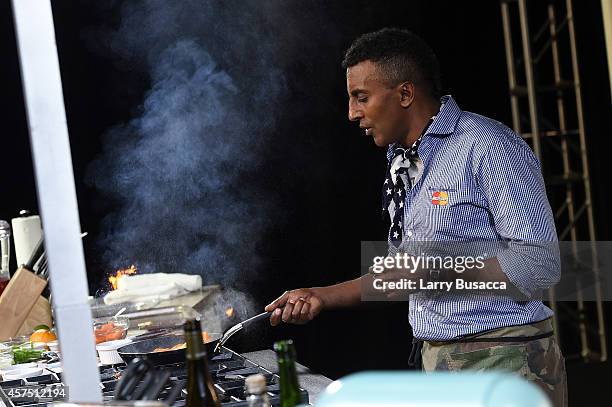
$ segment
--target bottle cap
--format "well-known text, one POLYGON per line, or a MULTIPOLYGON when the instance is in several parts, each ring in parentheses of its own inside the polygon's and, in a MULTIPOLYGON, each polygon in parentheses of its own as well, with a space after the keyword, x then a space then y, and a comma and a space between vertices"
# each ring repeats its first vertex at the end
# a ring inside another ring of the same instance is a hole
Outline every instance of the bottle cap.
POLYGON ((293 359, 295 359, 295 348, 292 340, 290 339, 288 340, 284 340, 278 341, 274 343, 274 349, 278 355, 285 355, 293 359))
POLYGON ((247 377, 245 381, 247 393, 252 394, 260 394, 266 392, 267 387, 266 384, 266 379, 264 375, 260 374, 255 374, 247 377))
POLYGON ((185 320, 183 327, 186 332, 190 332, 199 331, 201 330, 200 320, 194 318, 194 319, 189 318, 185 320))

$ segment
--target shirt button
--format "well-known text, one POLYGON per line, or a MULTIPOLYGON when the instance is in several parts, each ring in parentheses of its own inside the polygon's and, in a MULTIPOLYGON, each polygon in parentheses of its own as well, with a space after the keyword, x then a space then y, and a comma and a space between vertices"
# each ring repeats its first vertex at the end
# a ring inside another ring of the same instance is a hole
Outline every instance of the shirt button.
POLYGON ((407 234, 408 237, 412 237, 413 233, 412 231, 408 230, 406 234, 407 234))

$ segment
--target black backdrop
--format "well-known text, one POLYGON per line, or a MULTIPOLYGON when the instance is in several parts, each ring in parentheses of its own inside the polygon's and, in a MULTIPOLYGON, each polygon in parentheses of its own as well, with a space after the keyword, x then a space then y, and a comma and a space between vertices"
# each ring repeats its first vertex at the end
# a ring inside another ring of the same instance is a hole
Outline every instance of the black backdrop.
MULTIPOLYGON (((343 50, 356 35, 386 26, 406 27, 420 34, 434 49, 441 63, 444 89, 455 97, 462 108, 511 124, 499 3, 494 1, 464 2, 377 1, 294 2, 296 7, 307 7, 326 18, 312 21, 309 35, 295 40, 304 50, 297 61, 285 70, 290 96, 278 116, 279 120, 261 176, 254 175, 273 200, 283 203, 282 221, 267 229, 266 235, 258 237, 267 272, 255 277, 246 269, 235 285, 245 288, 263 305, 287 288, 328 284, 356 277, 359 273, 359 240, 381 240, 384 235, 379 216, 379 187, 384 171, 384 153, 346 119, 346 96, 344 74, 339 66, 343 50), (349 238, 337 239, 339 229, 349 238)), ((149 85, 147 74, 117 64, 113 56, 90 51, 83 33, 90 27, 117 18, 112 1, 101 2, 106 7, 96 8, 87 2, 54 2, 53 7, 82 227, 95 238, 101 216, 97 192, 83 182, 87 167, 101 151, 101 135, 111 126, 133 117, 149 85)), ((281 337, 295 337, 300 361, 334 378, 356 370, 405 368, 411 338, 405 303, 350 310, 327 312, 306 326, 259 327, 249 338, 241 338, 234 346, 240 350, 260 348, 281 337)), ((2 136, 2 170, 0 174, 0 219, 10 219, 23 207, 38 212, 10 3, 4 0, 0 1, 0 63, 2 136)), ((600 1, 575 2, 575 11, 594 198, 599 240, 610 240, 608 205, 611 193, 605 186, 605 140, 610 133, 610 96, 605 59, 600 1)), ((85 244, 91 292, 99 290, 104 271, 93 260, 92 245, 85 244)))

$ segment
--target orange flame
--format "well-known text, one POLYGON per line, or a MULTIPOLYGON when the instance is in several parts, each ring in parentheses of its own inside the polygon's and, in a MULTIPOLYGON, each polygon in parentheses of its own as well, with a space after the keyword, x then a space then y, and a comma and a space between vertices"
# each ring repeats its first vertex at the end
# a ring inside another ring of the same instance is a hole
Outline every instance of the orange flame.
POLYGON ((111 285, 113 290, 116 290, 118 287, 118 283, 120 279, 127 275, 132 275, 137 273, 137 269, 135 265, 131 265, 129 268, 125 269, 120 269, 116 271, 115 275, 112 275, 108 277, 108 281, 109 281, 111 285))
POLYGON ((233 316, 234 312, 234 311, 233 307, 229 307, 225 312, 225 313, 228 318, 231 318, 233 316))

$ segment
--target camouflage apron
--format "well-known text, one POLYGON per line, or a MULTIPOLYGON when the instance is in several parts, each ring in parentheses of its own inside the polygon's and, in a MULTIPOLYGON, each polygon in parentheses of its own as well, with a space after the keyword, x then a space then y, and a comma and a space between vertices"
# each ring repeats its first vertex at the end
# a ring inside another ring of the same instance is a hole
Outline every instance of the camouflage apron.
POLYGON ((564 359, 554 337, 548 334, 552 332, 552 325, 550 319, 535 323, 526 325, 506 327, 473 335, 467 336, 452 342, 440 342, 424 341, 422 345, 422 368, 425 372, 473 370, 479 371, 500 370, 517 373, 540 387, 550 398, 554 407, 567 407, 567 385, 564 359))

